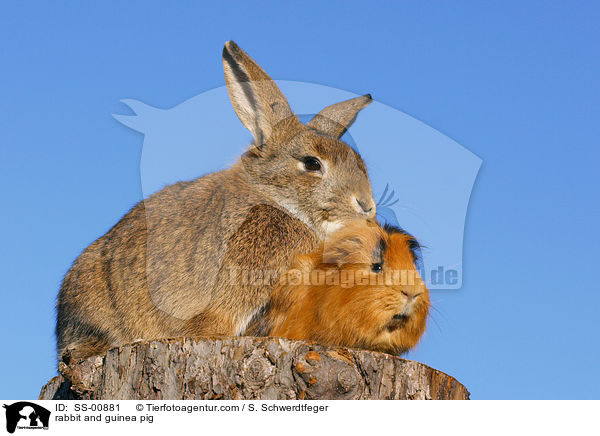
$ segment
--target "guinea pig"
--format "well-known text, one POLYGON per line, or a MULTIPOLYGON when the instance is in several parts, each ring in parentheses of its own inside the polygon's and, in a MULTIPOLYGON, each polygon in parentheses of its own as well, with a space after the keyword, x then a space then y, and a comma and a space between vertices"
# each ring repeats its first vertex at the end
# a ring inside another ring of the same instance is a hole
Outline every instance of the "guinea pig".
POLYGON ((363 220, 352 223, 333 233, 316 253, 297 256, 292 267, 280 279, 272 294, 266 312, 266 325, 269 329, 269 336, 316 341, 323 344, 359 348, 395 354, 404 353, 415 346, 425 331, 430 304, 429 293, 415 265, 420 253, 419 243, 408 233, 397 227, 388 226, 382 227, 375 223, 363 220))

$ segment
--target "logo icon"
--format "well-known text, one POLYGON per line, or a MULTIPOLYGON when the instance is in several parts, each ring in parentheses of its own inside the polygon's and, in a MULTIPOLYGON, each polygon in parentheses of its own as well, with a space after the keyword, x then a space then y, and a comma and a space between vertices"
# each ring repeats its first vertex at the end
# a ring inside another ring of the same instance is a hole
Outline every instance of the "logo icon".
POLYGON ((6 410, 6 428, 9 433, 14 433, 17 428, 22 429, 48 429, 50 416, 51 412, 43 407, 31 402, 22 401, 7 405, 2 405, 6 410))
MULTIPOLYGON (((463 238, 470 195, 482 160, 461 145, 436 130, 400 111, 374 100, 341 139, 360 153, 369 168, 369 177, 377 204, 377 217, 380 223, 400 226, 419 240, 423 246, 422 261, 418 268, 429 289, 460 289, 462 285, 463 263, 463 238)), ((231 110, 226 87, 220 87, 202 93, 173 107, 165 109, 150 106, 138 100, 126 99, 121 101, 132 111, 130 115, 112 115, 122 124, 144 135, 140 167, 142 190, 146 198, 167 185, 183 180, 191 180, 222 167, 224 161, 234 162, 239 156, 241 144, 250 143, 249 135, 231 110), (207 153, 207 143, 211 151, 207 153)), ((333 102, 357 98, 356 94, 330 87, 304 82, 276 81, 302 122, 310 120, 316 109, 329 105, 333 102)), ((150 228, 148 232, 147 254, 151 260, 147 265, 169 265, 161 259, 162 238, 150 228)), ((159 295, 159 289, 150 286, 155 305, 174 316, 185 317, 178 307, 170 306, 159 295)), ((154 267, 146 270, 150 284, 164 271, 154 267)), ((170 212, 146 206, 145 213, 155 216, 170 212)))

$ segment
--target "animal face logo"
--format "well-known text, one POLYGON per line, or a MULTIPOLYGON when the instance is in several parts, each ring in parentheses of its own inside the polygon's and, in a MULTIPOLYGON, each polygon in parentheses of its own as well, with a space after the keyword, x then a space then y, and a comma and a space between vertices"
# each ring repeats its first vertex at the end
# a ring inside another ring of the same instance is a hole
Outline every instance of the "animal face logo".
MULTIPOLYGON (((373 101, 369 107, 362 111, 358 120, 341 139, 360 152, 367 166, 377 205, 377 217, 380 223, 398 225, 416 237, 423 245, 422 264, 419 268, 429 289, 459 289, 462 285, 462 260, 463 238, 467 209, 473 185, 482 162, 480 158, 438 131, 392 107, 373 101)), ((200 94, 170 109, 159 109, 131 99, 122 101, 133 111, 134 115, 113 115, 120 123, 144 134, 144 140, 140 168, 142 189, 145 198, 168 184, 183 180, 191 180, 207 173, 219 170, 234 162, 252 140, 231 108, 226 88, 222 87, 200 94)), ((342 90, 310 83, 286 81, 276 81, 296 114, 314 114, 317 110, 334 102, 353 98, 357 95, 342 90)))
POLYGON ((10 405, 2 405, 6 410, 6 428, 9 433, 14 433, 17 428, 22 429, 48 429, 50 416, 51 412, 43 407, 31 402, 21 401, 23 402, 17 402, 10 405))

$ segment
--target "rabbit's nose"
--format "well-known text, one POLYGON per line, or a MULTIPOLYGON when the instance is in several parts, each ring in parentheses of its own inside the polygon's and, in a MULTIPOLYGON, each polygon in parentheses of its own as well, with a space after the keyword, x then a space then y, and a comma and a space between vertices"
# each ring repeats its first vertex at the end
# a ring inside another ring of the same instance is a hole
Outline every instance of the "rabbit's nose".
POLYGON ((363 213, 367 214, 371 214, 374 208, 374 203, 371 199, 366 201, 362 200, 357 197, 355 197, 357 203, 363 213))

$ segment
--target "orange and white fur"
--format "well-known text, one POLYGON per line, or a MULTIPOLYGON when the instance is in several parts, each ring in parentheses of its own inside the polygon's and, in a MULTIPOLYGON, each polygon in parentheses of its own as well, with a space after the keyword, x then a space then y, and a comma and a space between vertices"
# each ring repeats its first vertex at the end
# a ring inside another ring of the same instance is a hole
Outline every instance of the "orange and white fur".
POLYGON ((266 323, 269 327, 269 336, 315 341, 325 344, 360 348, 396 354, 404 353, 416 345, 425 330, 430 304, 429 293, 415 266, 418 244, 413 237, 399 228, 389 227, 382 228, 377 224, 363 220, 355 222, 332 234, 318 252, 297 257, 292 268, 282 276, 279 284, 272 293, 266 314, 266 323))

